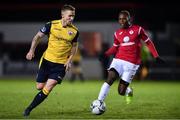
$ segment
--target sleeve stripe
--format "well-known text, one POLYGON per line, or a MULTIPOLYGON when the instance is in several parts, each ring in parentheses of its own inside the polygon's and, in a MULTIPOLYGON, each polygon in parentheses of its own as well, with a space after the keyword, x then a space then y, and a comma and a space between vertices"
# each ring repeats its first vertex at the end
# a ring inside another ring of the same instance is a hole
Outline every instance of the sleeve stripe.
POLYGON ((118 47, 120 45, 118 45, 114 43, 113 46, 118 47))
POLYGON ((150 40, 148 37, 144 42, 146 42, 150 40))
POLYGON ((73 42, 78 42, 79 32, 80 31, 77 31, 76 35, 72 41, 73 42))
POLYGON ((115 31, 114 35, 117 40, 117 36, 115 31))
POLYGON ((140 27, 139 27, 138 34, 139 36, 142 28, 140 27))

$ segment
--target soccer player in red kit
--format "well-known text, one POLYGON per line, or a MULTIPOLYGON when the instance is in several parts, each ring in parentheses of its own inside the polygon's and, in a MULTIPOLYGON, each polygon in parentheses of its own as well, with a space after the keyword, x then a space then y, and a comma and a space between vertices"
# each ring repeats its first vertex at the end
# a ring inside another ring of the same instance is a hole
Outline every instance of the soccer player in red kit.
POLYGON ((157 61, 159 63, 164 62, 160 57, 158 54, 156 49, 153 43, 147 35, 142 27, 138 25, 133 25, 131 22, 130 14, 128 11, 124 10, 119 13, 119 16, 118 21, 121 27, 121 28, 115 31, 114 36, 114 42, 112 47, 110 48, 104 53, 99 56, 100 62, 111 55, 115 55, 108 70, 108 76, 107 80, 103 84, 99 93, 98 100, 103 101, 107 95, 110 88, 110 87, 116 79, 120 78, 119 84, 118 87, 118 93, 123 96, 127 96, 126 99, 128 105, 131 101, 133 95, 133 91, 132 88, 128 87, 137 71, 141 62, 140 53, 141 45, 141 41, 144 41, 146 45, 149 49, 153 56, 157 61))

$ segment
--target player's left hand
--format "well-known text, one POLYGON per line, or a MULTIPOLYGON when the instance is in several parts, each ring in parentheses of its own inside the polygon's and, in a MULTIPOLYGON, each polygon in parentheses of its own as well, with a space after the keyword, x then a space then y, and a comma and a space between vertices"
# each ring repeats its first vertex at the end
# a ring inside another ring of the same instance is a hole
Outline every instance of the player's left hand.
POLYGON ((165 62, 161 57, 157 57, 156 60, 156 62, 160 64, 164 64, 165 62))

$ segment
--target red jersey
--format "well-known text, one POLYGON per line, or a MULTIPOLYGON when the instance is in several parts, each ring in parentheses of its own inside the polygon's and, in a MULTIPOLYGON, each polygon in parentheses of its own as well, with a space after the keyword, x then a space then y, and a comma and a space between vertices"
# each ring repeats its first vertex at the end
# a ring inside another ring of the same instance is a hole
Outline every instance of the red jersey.
POLYGON ((112 54, 112 48, 115 49, 115 58, 120 59, 131 62, 132 63, 136 64, 140 64, 141 62, 141 40, 145 42, 150 51, 156 59, 157 56, 159 56, 155 48, 153 43, 147 35, 142 27, 137 25, 132 25, 128 27, 130 28, 122 29, 118 29, 114 34, 114 42, 113 47, 108 50, 105 54, 108 56, 111 54, 112 54))

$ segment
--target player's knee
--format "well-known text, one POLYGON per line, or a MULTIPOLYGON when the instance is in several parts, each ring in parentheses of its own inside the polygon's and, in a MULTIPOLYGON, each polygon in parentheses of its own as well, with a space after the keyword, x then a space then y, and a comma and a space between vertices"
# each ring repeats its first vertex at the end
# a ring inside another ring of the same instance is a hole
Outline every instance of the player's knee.
POLYGON ((37 90, 42 90, 44 88, 40 87, 36 87, 37 90))
POLYGON ((106 82, 111 86, 113 83, 118 77, 118 75, 114 69, 111 69, 108 74, 108 78, 107 78, 106 82))
POLYGON ((38 90, 42 90, 44 87, 44 85, 37 85, 36 88, 38 90))

